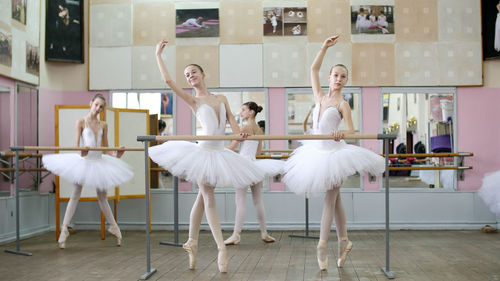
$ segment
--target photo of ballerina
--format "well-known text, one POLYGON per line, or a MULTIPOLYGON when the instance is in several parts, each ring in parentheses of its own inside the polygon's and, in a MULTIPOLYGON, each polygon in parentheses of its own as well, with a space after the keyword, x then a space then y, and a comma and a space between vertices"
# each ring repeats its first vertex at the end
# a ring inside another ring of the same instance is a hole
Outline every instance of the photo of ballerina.
POLYGON ((218 9, 183 9, 179 10, 176 10, 176 37, 179 38, 208 37, 219 37, 219 13, 218 9))
POLYGON ((39 76, 39 62, 40 58, 39 51, 39 47, 33 45, 28 42, 26 42, 26 72, 32 74, 36 76, 39 76))
POLYGON ((12 64, 12 35, 0 29, 0 64, 6 66, 10 68, 12 64))
POLYGON ((498 0, 481 0, 482 12, 482 20, 483 42, 483 55, 484 59, 500 59, 500 1, 498 0))
POLYGON ((382 34, 394 34, 394 6, 362 5, 351 5, 351 34, 373 34, 377 35, 382 34))
POLYGON ((274 7, 272 8, 264 8, 263 11, 263 35, 266 36, 283 36, 283 8, 274 7))

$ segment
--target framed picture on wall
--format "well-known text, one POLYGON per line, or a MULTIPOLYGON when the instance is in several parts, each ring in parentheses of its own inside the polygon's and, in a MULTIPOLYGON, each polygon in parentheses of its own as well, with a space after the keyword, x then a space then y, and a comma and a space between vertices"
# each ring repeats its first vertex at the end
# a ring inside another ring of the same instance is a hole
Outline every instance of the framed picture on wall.
POLYGON ((173 113, 173 98, 172 93, 162 93, 161 96, 161 105, 160 116, 163 117, 171 117, 173 113))
POLYGON ((482 8, 482 15, 483 49, 483 55, 484 59, 500 58, 500 0, 482 0, 481 2, 482 8))
POLYGON ((176 37, 179 38, 206 37, 219 37, 219 9, 180 9, 176 11, 176 37))
POLYGON ((45 47, 46 61, 78 62, 83 63, 83 15, 83 0, 46 0, 46 42, 45 47))
POLYGON ((12 19, 13 19, 19 22, 24 25, 26 25, 27 0, 11 0, 12 6, 12 19))

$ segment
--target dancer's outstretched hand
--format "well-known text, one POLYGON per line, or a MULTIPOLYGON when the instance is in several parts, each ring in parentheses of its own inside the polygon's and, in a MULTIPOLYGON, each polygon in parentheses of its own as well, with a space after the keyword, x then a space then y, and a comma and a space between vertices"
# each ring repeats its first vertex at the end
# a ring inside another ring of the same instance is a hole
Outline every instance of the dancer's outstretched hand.
POLYGON ((159 41, 156 46, 156 55, 161 55, 161 54, 166 46, 168 42, 166 39, 162 39, 164 40, 159 41))
POLYGON ((335 35, 331 37, 329 37, 324 41, 323 46, 323 47, 328 48, 335 45, 337 42, 340 35, 335 35))

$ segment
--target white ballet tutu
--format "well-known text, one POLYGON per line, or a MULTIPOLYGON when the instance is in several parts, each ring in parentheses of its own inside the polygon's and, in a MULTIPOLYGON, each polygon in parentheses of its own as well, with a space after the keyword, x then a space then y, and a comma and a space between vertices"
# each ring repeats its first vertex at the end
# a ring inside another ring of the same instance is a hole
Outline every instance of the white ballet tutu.
POLYGON ((252 162, 256 165, 256 166, 264 172, 265 176, 266 177, 275 176, 283 173, 283 170, 285 162, 280 160, 266 159, 259 159, 252 162))
POLYGON ((198 144, 185 141, 170 141, 156 146, 150 147, 148 151, 151 159, 162 167, 170 171, 173 175, 195 183, 201 183, 216 187, 229 188, 244 188, 264 180, 264 172, 251 162, 252 161, 224 147, 222 141, 205 141, 198 144))
POLYGON ((284 168, 285 175, 284 182, 289 189, 299 195, 302 195, 307 197, 316 196, 336 186, 340 186, 346 178, 357 173, 368 173, 374 175, 381 174, 385 169, 385 159, 379 155, 369 150, 353 145, 347 144, 343 141, 338 142, 330 141, 327 143, 324 141, 304 141, 303 145, 294 150, 291 157, 286 162, 284 168))
POLYGON ((129 165, 118 158, 107 155, 88 157, 90 156, 83 157, 75 153, 61 153, 53 154, 43 155, 42 160, 44 167, 51 172, 73 183, 98 190, 106 190, 110 188, 118 186, 130 180, 134 175, 129 165))
POLYGON ((496 215, 500 215, 500 171, 487 174, 483 179, 482 185, 479 191, 479 195, 483 200, 492 212, 496 214, 496 215))

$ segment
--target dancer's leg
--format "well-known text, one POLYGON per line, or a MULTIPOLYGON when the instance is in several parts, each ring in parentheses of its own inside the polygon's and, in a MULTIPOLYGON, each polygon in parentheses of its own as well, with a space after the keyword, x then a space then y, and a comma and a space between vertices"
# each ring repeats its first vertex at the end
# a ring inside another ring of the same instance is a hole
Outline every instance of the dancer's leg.
POLYGON ((235 222, 233 234, 227 239, 223 242, 227 245, 235 245, 240 243, 241 237, 241 233, 246 211, 246 198, 247 188, 237 188, 235 192, 235 201, 236 207, 235 222))
POLYGON ((188 252, 189 258, 189 269, 194 269, 195 268, 198 243, 198 238, 200 226, 204 211, 204 202, 202 194, 200 190, 190 212, 190 219, 188 241, 182 247, 188 252))
POLYGON ((336 229, 338 240, 338 255, 337 266, 342 268, 347 258, 348 253, 349 253, 353 246, 352 242, 348 240, 347 229, 346 217, 340 194, 340 192, 336 199, 335 208, 335 219, 336 229))
POLYGON ((224 243, 219 218, 216 209, 216 205, 214 193, 214 187, 199 183, 198 184, 203 197, 205 207, 205 211, 206 217, 219 251, 218 258, 218 264, 220 272, 227 272, 228 259, 226 247, 224 243))
POLYGON ((117 245, 119 246, 121 245, 122 235, 118 225, 117 224, 114 217, 107 199, 107 191, 103 190, 97 190, 98 204, 106 219, 106 220, 110 226, 108 229, 109 232, 114 235, 117 239, 117 245))
POLYGON ((262 199, 262 182, 259 182, 251 187, 253 202, 256 209, 258 219, 261 232, 261 237, 264 242, 269 243, 275 242, 275 239, 269 235, 268 236, 267 230, 264 205, 262 199))
POLYGON ((317 248, 317 257, 319 266, 321 270, 326 270, 328 266, 327 247, 327 243, 334 215, 335 207, 336 200, 339 194, 339 187, 335 187, 332 189, 327 191, 325 196, 320 231, 320 239, 317 248))
POLYGON ((67 206, 66 209, 60 234, 58 241, 60 249, 64 249, 65 247, 65 242, 68 236, 69 236, 69 232, 67 228, 73 216, 79 201, 80 197, 81 197, 82 187, 81 185, 76 185, 75 183, 74 188, 74 189, 67 206))

